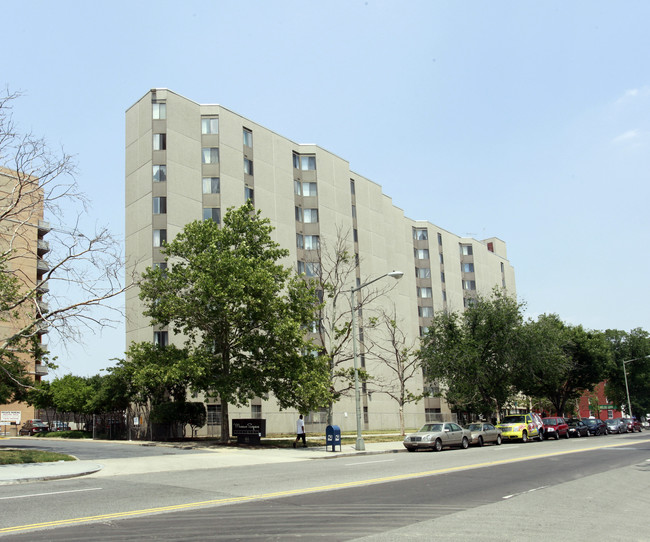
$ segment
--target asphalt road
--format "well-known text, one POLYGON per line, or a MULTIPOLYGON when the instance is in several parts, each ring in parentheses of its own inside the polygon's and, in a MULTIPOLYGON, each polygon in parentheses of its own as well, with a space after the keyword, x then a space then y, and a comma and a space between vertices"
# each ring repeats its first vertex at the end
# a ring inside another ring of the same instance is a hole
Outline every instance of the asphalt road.
POLYGON ((6 540, 282 540, 290 538, 341 540, 386 540, 421 539, 454 540, 468 537, 487 540, 539 540, 553 534, 561 540, 646 540, 645 514, 631 525, 614 526, 601 515, 605 502, 610 517, 629 512, 623 499, 611 500, 614 490, 623 491, 637 507, 650 506, 650 440, 642 434, 542 443, 515 444, 446 452, 347 457, 282 464, 110 477, 98 477, 4 487, 0 503, 2 524, 22 525, 41 521, 102 515, 93 522, 8 536, 6 540), (573 511, 592 506, 596 529, 570 521, 573 511), (119 520, 107 514, 141 510, 142 516, 119 520))

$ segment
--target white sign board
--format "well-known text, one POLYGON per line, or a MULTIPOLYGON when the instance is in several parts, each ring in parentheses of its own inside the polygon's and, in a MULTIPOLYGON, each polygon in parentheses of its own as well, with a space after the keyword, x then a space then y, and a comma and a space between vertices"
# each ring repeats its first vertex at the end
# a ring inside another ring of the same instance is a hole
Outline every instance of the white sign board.
POLYGON ((0 411, 0 421, 5 422, 20 424, 21 420, 21 411, 0 411))

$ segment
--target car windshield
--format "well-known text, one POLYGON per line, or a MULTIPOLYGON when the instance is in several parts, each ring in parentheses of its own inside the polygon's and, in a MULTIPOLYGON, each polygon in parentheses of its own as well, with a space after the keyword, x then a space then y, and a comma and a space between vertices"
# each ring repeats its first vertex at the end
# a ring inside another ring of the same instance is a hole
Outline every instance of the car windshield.
POLYGON ((439 423, 429 423, 431 424, 426 424, 418 431, 421 432, 441 432, 442 430, 443 424, 439 423))
POLYGON ((558 424, 558 422, 556 418, 549 418, 543 420, 544 425, 554 425, 558 424))
POLYGON ((587 420, 583 420, 585 424, 590 425, 596 425, 597 423, 595 419, 585 419, 587 420))
POLYGON ((475 423, 468 425, 468 429, 471 431, 481 431, 483 428, 482 424, 475 423))
POLYGON ((525 423, 525 415, 512 415, 504 417, 502 423, 525 423))

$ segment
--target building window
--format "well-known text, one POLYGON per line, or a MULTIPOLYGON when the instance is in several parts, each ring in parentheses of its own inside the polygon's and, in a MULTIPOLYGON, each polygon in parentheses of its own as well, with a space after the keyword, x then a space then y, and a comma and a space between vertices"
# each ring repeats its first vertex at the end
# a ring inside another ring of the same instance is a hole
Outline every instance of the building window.
POLYGON ((315 250, 319 249, 319 236, 317 235, 305 235, 304 238, 304 248, 307 250, 315 250))
POLYGON ((442 246, 442 236, 439 232, 437 235, 438 243, 439 246, 442 246))
POLYGON ((253 161, 247 158, 244 158, 244 170, 245 174, 252 175, 253 175, 253 161))
POLYGON ((158 134, 153 134, 153 150, 157 150, 158 151, 162 150, 166 150, 166 134, 164 133, 156 133, 158 134))
POLYGON ((213 148, 202 148, 202 164, 214 164, 219 163, 219 148, 213 148))
POLYGON ((463 280, 462 282, 462 286, 464 290, 476 290, 476 282, 473 280, 463 280))
POLYGON ((215 194, 220 193, 220 177, 205 177, 202 179, 203 187, 203 194, 215 194))
POLYGON ((428 233, 427 229, 414 228, 413 231, 413 239, 416 240, 428 240, 428 233))
POLYGON ((166 229, 153 229, 153 247, 160 247, 164 245, 167 240, 167 234, 166 229))
POLYGON ((422 306, 418 306, 418 315, 421 317, 433 317, 433 307, 422 306))
POLYGON ((202 134, 219 134, 219 127, 218 118, 201 118, 201 130, 202 134))
POLYGON ((155 262, 152 267, 155 269, 166 270, 167 268, 167 262, 155 262))
POLYGON ((351 213, 354 220, 355 219, 357 218, 356 207, 355 205, 352 205, 351 209, 351 213))
POLYGON ((355 181, 351 179, 350 182, 350 190, 352 195, 355 195, 355 181))
POLYGON ((163 182, 167 180, 166 165, 153 165, 153 182, 163 182))
POLYGON ((297 195, 308 196, 317 196, 317 184, 314 182, 304 182, 298 184, 302 185, 296 189, 298 190, 297 195))
POLYGON ((431 277, 431 273, 430 268, 415 268, 416 278, 426 279, 424 278, 429 278, 431 277))
POLYGON ((220 225, 220 208, 203 208, 203 220, 211 220, 220 225))
POLYGON ((447 300, 446 290, 443 289, 442 292, 442 296, 443 302, 446 302, 447 300))
POLYGON ((320 264, 317 262, 306 262, 298 261, 298 274, 304 274, 308 277, 315 277, 319 275, 320 271, 320 264))
POLYGON ((353 240, 356 244, 358 241, 358 231, 355 227, 353 230, 353 240))
POLYGON ((153 197, 153 214, 163 214, 167 213, 166 201, 166 197, 153 197))
POLYGON ((298 222, 302 222, 303 220, 303 209, 301 208, 296 206, 295 209, 295 220, 298 222))
POLYGON ((443 283, 444 285, 445 281, 445 273, 443 272, 440 273, 441 283, 443 283))
POLYGON ((244 128, 243 129, 243 142, 244 146, 252 148, 253 144, 253 138, 252 131, 248 129, 244 128))
POLYGON ((439 252, 439 258, 440 264, 444 264, 444 259, 442 251, 440 254, 439 252))
POLYGON ((262 418, 262 405, 251 405, 251 418, 260 419, 262 418))
POLYGON ((420 298, 431 298, 432 296, 432 289, 429 287, 417 287, 417 297, 420 298))
POLYGON ((168 331, 153 331, 153 344, 160 347, 164 347, 168 346, 168 331))
POLYGON ((363 413, 364 423, 367 424, 369 423, 369 417, 368 408, 367 406, 363 406, 363 413))
POLYGON ((461 266, 462 272, 467 273, 473 273, 474 271, 474 264, 472 263, 462 263, 461 266))
POLYGON ((501 271, 501 273, 504 273, 504 264, 502 261, 500 265, 501 271))
POLYGON ((318 221, 318 209, 303 209, 303 219, 304 223, 317 223, 318 221))
POLYGON ((425 422, 429 423, 434 422, 441 422, 443 421, 441 412, 441 408, 425 408, 425 422))
POLYGON ((207 425, 221 425, 221 405, 217 404, 207 404, 207 425))
POLYGON ((304 249, 304 236, 301 234, 296 234, 296 244, 297 248, 302 249, 304 249))
POLYGON ((427 333, 429 328, 427 327, 429 326, 419 326, 419 335, 420 337, 424 337, 427 333))
POLYGON ((467 308, 471 307, 475 305, 476 301, 474 298, 465 298, 463 299, 464 305, 464 307, 467 308))
POLYGON ((293 155, 293 164, 295 169, 299 169, 304 171, 311 170, 316 170, 316 159, 315 155, 302 155, 295 153, 293 155))
POLYGON ((254 203, 254 189, 250 187, 246 186, 245 187, 245 201, 250 201, 253 205, 254 203))
POLYGON ((493 242, 489 242, 488 241, 487 246, 488 251, 493 252, 494 252, 494 246, 493 242))
POLYGON ((152 105, 153 120, 162 120, 166 119, 166 103, 162 102, 155 103, 155 101, 152 105))
POLYGON ((427 249, 414 249, 414 257, 417 259, 428 260, 429 258, 429 250, 427 249))
POLYGON ((462 255, 467 256, 473 255, 472 245, 461 245, 460 247, 461 253, 462 255))

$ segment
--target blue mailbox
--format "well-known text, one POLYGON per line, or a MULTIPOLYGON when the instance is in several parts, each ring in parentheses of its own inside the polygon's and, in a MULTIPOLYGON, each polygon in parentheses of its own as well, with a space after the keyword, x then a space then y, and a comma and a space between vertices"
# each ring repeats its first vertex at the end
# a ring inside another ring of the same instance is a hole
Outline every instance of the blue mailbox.
POLYGON ((330 446, 332 447, 332 451, 336 451, 336 446, 338 446, 341 452, 341 431, 339 426, 335 425, 328 425, 326 428, 326 451, 328 451, 330 446))

